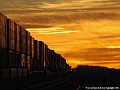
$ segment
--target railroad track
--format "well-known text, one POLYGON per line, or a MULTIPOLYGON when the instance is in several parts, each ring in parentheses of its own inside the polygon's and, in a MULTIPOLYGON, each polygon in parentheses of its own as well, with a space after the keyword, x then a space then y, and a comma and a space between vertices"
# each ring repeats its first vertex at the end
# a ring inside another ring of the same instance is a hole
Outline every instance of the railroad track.
MULTIPOLYGON (((86 90, 86 88, 84 88, 88 86, 89 87, 95 87, 92 85, 84 85, 79 83, 73 82, 70 81, 70 77, 64 77, 66 78, 62 78, 58 79, 48 82, 40 84, 39 84, 32 86, 22 89, 20 90, 86 90)), ((93 90, 95 90, 94 88, 93 90)))
POLYGON ((81 90, 80 87, 82 87, 74 82, 70 83, 70 81, 68 80, 66 81, 64 81, 54 85, 54 86, 44 89, 45 90, 81 90))
MULTIPOLYGON (((64 78, 62 77, 57 78, 59 77, 48 77, 48 78, 34 79, 22 81, 13 83, 14 82, 4 83, 0 84, 0 90, 21 90, 25 88, 30 87, 36 86, 41 84, 42 86, 42 84, 45 85, 56 81, 57 83, 57 81, 65 78, 64 76, 64 78)), ((67 78, 67 77, 66 76, 66 78, 67 78)))
POLYGON ((62 78, 51 81, 45 83, 39 84, 25 88, 21 89, 22 90, 46 90, 50 89, 50 88, 55 86, 61 83, 68 81, 70 77, 64 77, 66 78, 62 78))
POLYGON ((45 80, 36 82, 32 81, 28 81, 15 84, 11 85, 13 84, 7 85, 6 84, 6 89, 5 88, 0 90, 87 90, 84 88, 88 86, 90 87, 94 87, 95 86, 87 85, 86 85, 72 81, 71 80, 69 76, 68 77, 64 77, 63 79, 63 77, 58 79, 57 78, 49 80, 43 81, 45 80))

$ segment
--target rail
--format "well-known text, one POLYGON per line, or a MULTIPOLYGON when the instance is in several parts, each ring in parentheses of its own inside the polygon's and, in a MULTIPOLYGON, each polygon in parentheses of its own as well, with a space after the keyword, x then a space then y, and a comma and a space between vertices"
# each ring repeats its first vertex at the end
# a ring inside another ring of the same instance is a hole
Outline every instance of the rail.
POLYGON ((70 79, 68 78, 70 77, 64 77, 66 78, 62 78, 48 82, 40 84, 39 84, 29 87, 21 89, 22 90, 33 90, 37 88, 41 89, 39 90, 44 90, 51 87, 56 85, 60 83, 62 83, 70 79))

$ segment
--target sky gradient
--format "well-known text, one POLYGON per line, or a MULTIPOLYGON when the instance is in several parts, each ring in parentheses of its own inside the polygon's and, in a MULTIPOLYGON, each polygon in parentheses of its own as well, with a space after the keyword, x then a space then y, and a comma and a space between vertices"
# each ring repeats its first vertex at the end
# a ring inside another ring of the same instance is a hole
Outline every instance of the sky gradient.
POLYGON ((0 7, 0 12, 1 12, 19 24, 27 29, 35 39, 44 41, 48 45, 50 49, 54 49, 56 51, 55 52, 59 53, 64 57, 67 59, 67 63, 71 65, 72 67, 76 67, 79 64, 86 65, 101 66, 105 66, 111 68, 115 68, 120 69, 120 0, 12 0, 14 1, 8 0, 1 0, 0 7))

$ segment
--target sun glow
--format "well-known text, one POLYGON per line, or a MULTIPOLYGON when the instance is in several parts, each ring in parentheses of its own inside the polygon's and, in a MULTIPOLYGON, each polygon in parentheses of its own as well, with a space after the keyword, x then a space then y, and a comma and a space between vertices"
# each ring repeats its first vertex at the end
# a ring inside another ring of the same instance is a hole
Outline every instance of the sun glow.
POLYGON ((115 48, 120 48, 120 46, 108 46, 105 48, 112 48, 110 49, 115 48))

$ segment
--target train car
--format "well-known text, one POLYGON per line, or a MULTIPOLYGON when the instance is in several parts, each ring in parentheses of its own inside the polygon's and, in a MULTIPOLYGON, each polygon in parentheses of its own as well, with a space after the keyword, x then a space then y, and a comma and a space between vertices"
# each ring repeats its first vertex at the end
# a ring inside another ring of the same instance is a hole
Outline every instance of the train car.
POLYGON ((40 41, 39 42, 39 48, 40 56, 39 54, 40 58, 39 56, 40 62, 40 71, 44 71, 44 62, 45 58, 45 54, 44 50, 45 52, 44 47, 44 42, 40 41))
POLYGON ((8 46, 8 39, 7 24, 7 17, 0 13, 0 80, 1 78, 0 83, 7 83, 9 79, 9 73, 10 75, 9 68, 9 61, 8 54, 9 56, 7 48, 8 46))
POLYGON ((24 67, 19 67, 21 68, 17 68, 17 77, 16 81, 19 82, 28 80, 29 75, 28 77, 29 74, 28 69, 24 67))
POLYGON ((9 73, 9 68, 5 67, 7 68, 2 68, 1 66, 0 71, 0 82, 1 84, 6 83, 10 82, 9 81, 9 75, 10 71, 9 73))
POLYGON ((1 13, 0 14, 0 48, 6 49, 7 47, 7 17, 1 13))
POLYGON ((7 58, 8 54, 8 53, 6 49, 0 48, 0 66, 1 68, 5 68, 9 66, 9 65, 8 56, 7 58))
POLYGON ((20 31, 21 37, 21 53, 25 54, 26 52, 26 29, 22 27, 21 27, 20 31))
POLYGON ((7 83, 9 78, 9 67, 8 69, 9 62, 7 58, 8 54, 7 56, 8 52, 7 54, 7 48, 6 50, 7 46, 7 17, 1 13, 0 14, 0 83, 7 83))
POLYGON ((65 68, 66 72, 70 72, 71 70, 71 68, 66 62, 65 66, 66 70, 65 68))
POLYGON ((34 71, 39 71, 40 70, 40 66, 39 53, 39 41, 38 40, 34 40, 34 58, 35 56, 34 61, 34 71))
POLYGON ((55 59, 55 54, 54 50, 51 50, 51 70, 50 68, 51 72, 54 72, 55 70, 55 61, 54 63, 55 59))
POLYGON ((33 71, 34 70, 34 66, 32 65, 34 65, 33 60, 34 62, 34 39, 31 35, 30 37, 30 55, 31 53, 30 60, 30 70, 33 71))
POLYGON ((15 37, 16 39, 15 34, 15 27, 14 29, 15 22, 10 19, 7 19, 7 25, 8 39, 8 49, 11 51, 15 51, 15 37))
POLYGON ((49 70, 49 63, 48 54, 49 52, 48 51, 48 47, 45 43, 45 47, 44 45, 45 49, 44 47, 45 53, 44 51, 45 55, 45 59, 44 64, 45 70, 49 70))
POLYGON ((6 50, 7 46, 7 33, 8 35, 7 30, 7 17, 1 13, 0 14, 0 67, 8 67, 8 63, 7 59, 6 55, 7 57, 7 48, 6 50))
POLYGON ((21 66, 21 39, 20 28, 21 28, 16 22, 15 24, 16 33, 15 36, 16 36, 15 39, 16 37, 15 45, 16 59, 17 63, 17 67, 20 68, 21 66))
POLYGON ((26 32, 26 65, 25 65, 28 69, 29 71, 30 69, 30 59, 31 55, 30 50, 30 45, 31 41, 30 38, 30 34, 27 30, 26 32))
POLYGON ((57 70, 60 71, 60 61, 61 55, 59 54, 57 54, 57 70))
POLYGON ((51 75, 55 73, 63 73, 69 71, 70 69, 69 65, 66 63, 66 59, 65 59, 59 54, 58 54, 53 50, 49 49, 47 44, 46 44, 42 41, 35 40, 26 29, 22 27, 1 13, 0 14, 0 83, 8 83, 24 81, 36 77, 36 79, 44 77, 47 75, 51 75))
POLYGON ((21 39, 20 37, 21 41, 20 39, 21 49, 21 67, 27 67, 26 64, 27 66, 26 57, 26 44, 27 46, 26 41, 26 29, 22 27, 20 29, 20 33, 21 39))
POLYGON ((8 44, 7 47, 8 53, 9 67, 20 67, 20 62, 21 60, 20 59, 22 58, 18 56, 22 55, 20 53, 20 36, 21 38, 20 33, 20 28, 15 22, 10 19, 7 19, 7 33, 8 35, 7 40, 8 44))
POLYGON ((62 67, 61 65, 62 72, 65 72, 66 67, 65 69, 65 67, 66 61, 67 60, 62 57, 61 63, 62 67))
POLYGON ((21 52, 21 32, 20 34, 21 30, 20 32, 21 27, 16 23, 15 23, 16 35, 15 33, 16 38, 15 47, 15 51, 19 53, 21 52))
POLYGON ((45 63, 45 70, 47 71, 47 75, 51 75, 51 51, 47 46, 47 50, 45 51, 47 51, 46 55, 47 53, 46 57, 47 55, 46 59, 47 57, 46 61, 47 60, 45 63))

